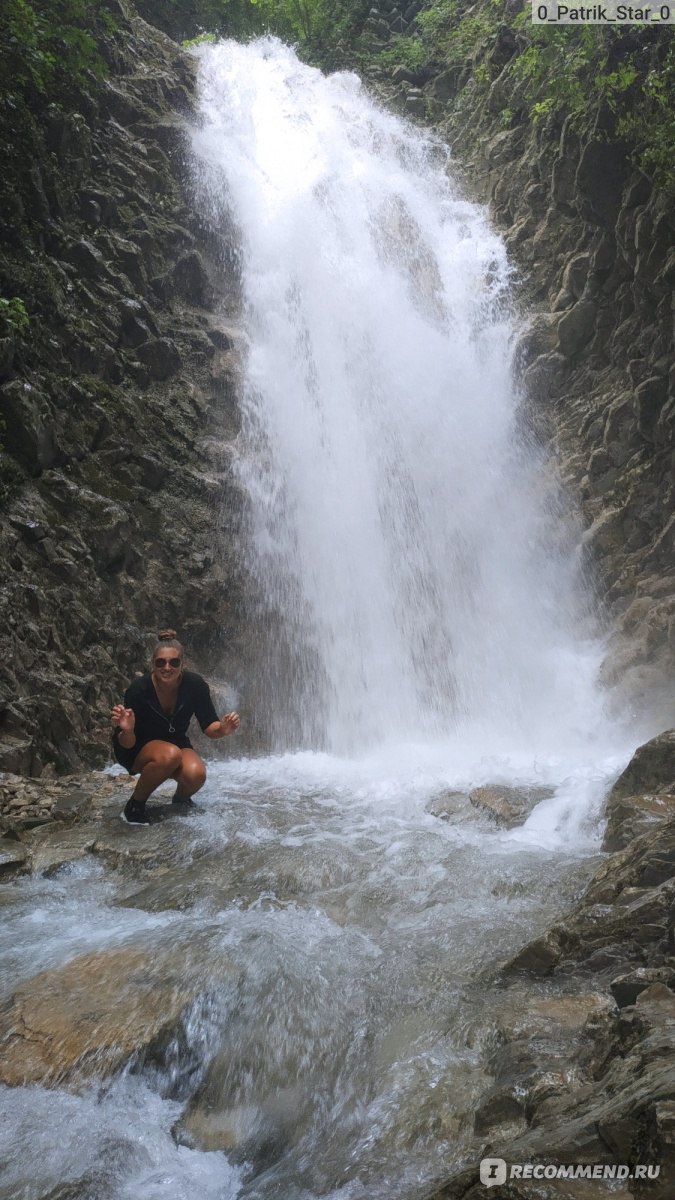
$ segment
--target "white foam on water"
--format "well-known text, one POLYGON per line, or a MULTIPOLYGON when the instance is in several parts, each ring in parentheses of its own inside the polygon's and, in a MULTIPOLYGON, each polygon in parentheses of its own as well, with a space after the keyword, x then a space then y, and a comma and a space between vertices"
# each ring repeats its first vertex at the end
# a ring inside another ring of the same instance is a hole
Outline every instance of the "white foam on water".
POLYGON ((2 1176, 0 1195, 17 1200, 39 1200, 50 1190, 80 1184, 82 1197, 106 1196, 111 1200, 194 1200, 195 1195, 208 1200, 234 1200, 240 1191, 242 1171, 230 1165, 223 1154, 198 1152, 176 1144, 171 1135, 171 1127, 184 1106, 160 1097, 141 1080, 125 1076, 115 1081, 102 1095, 94 1091, 77 1095, 58 1089, 48 1090, 35 1087, 0 1088, 0 1133, 2 1176))

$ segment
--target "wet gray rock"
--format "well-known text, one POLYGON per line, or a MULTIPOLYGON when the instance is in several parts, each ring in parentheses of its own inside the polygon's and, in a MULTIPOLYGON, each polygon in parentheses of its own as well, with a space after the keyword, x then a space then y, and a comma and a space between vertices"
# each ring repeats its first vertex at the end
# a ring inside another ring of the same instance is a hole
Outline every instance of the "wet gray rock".
POLYGON ((35 874, 52 875, 68 864, 82 858, 93 849, 96 835, 91 825, 83 826, 63 826, 60 822, 43 826, 33 830, 24 837, 24 845, 31 871, 35 874))
POLYGON ((634 1005, 640 995, 655 983, 661 983, 673 990, 675 986, 675 965, 660 967, 641 967, 634 970, 613 980, 610 985, 610 991, 619 1009, 634 1005))
POLYGON ((203 985, 200 974, 186 971, 186 959, 200 960, 198 951, 189 947, 155 948, 150 956, 144 947, 126 947, 86 954, 54 970, 42 972, 19 986, 0 1017, 0 1037, 3 1047, 0 1081, 12 1087, 34 1083, 75 1087, 94 1078, 107 1077, 133 1056, 159 1046, 178 1026, 181 1016, 203 985))
POLYGON ((181 357, 175 342, 168 338, 159 338, 144 343, 137 347, 136 355, 142 364, 147 367, 150 379, 158 381, 163 381, 176 374, 181 366, 181 357))
POLYGON ((96 279, 107 274, 105 259, 101 251, 89 240, 83 238, 70 247, 68 254, 68 259, 86 279, 96 279))
POLYGON ((47 399, 28 382, 13 380, 0 387, 0 415, 7 426, 3 434, 3 440, 8 451, 34 475, 39 475, 44 470, 54 465, 58 455, 58 447, 54 416, 47 399))
POLYGON ((577 303, 562 316, 558 324, 558 333, 560 352, 567 357, 575 356, 591 339, 595 331, 595 323, 597 312, 597 307, 595 303, 589 300, 582 300, 577 303))
POLYGON ((602 848, 609 851, 622 849, 640 834, 668 821, 675 816, 675 731, 669 730, 639 747, 632 759, 611 790, 606 803, 607 825, 602 848))
POLYGON ((426 101, 423 95, 408 92, 405 102, 405 110, 407 114, 420 118, 426 116, 426 101))
POLYGON ((469 794, 469 799, 472 805, 488 814, 497 824, 505 828, 513 828, 524 823, 530 813, 538 803, 554 794, 553 788, 544 787, 531 787, 513 788, 500 785, 490 785, 472 790, 469 794))
POLYGON ((172 871, 156 878, 118 902, 121 907, 139 908, 153 913, 173 909, 181 911, 192 907, 196 904, 211 906, 221 910, 238 895, 238 882, 230 883, 232 873, 228 855, 221 852, 211 855, 206 855, 182 868, 178 874, 172 871))
POLYGON ((444 820, 450 820, 467 807, 469 794, 457 791, 449 790, 441 793, 430 801, 425 808, 427 812, 444 820))
MULTIPOLYGON (((144 668, 155 631, 166 624, 180 629, 198 670, 212 665, 224 629, 232 630, 239 587, 233 544, 242 500, 236 489, 225 497, 232 470, 224 442, 236 436, 237 370, 228 368, 226 385, 213 373, 206 306, 218 300, 218 322, 233 332, 228 352, 233 360, 239 354, 237 281, 208 259, 216 242, 211 232, 186 228, 192 198, 185 165, 185 116, 195 72, 189 57, 123 5, 103 50, 114 66, 110 82, 94 82, 85 120, 53 110, 17 156, 17 176, 0 181, 2 223, 21 208, 22 239, 7 238, 0 253, 0 272, 10 295, 21 295, 31 316, 30 336, 14 333, 1 361, 0 416, 4 420, 0 494, 0 563, 3 581, 3 620, 0 626, 0 696, 8 698, 1 712, 0 769, 38 775, 51 764, 71 773, 83 762, 102 765, 110 755, 109 710, 135 671, 144 668), (214 554, 212 513, 222 508, 229 551, 214 554), (168 279, 166 298, 152 290, 148 277, 168 279), (148 74, 138 75, 138 44, 148 74), (40 538, 25 536, 25 529, 43 529, 40 538), (217 478, 211 470, 212 455, 218 457, 217 478)), ((237 634, 231 632, 223 673, 236 674, 237 634)))
POLYGON ((0 879, 22 872, 26 868, 27 852, 24 846, 13 838, 5 836, 0 838, 0 879))
POLYGON ((175 293, 191 304, 203 307, 207 302, 210 292, 210 288, 208 276, 202 257, 197 250, 193 250, 181 256, 173 268, 170 277, 175 293))

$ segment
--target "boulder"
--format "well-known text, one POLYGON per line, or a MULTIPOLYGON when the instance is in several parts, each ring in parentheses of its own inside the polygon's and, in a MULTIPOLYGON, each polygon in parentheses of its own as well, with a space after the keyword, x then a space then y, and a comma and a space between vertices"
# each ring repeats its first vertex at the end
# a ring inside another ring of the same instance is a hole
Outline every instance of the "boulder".
POLYGON ((545 787, 529 787, 515 788, 498 785, 475 788, 468 794, 471 804, 487 813, 498 824, 506 828, 512 828, 522 824, 538 803, 554 794, 553 789, 545 787))
POLYGON ((675 818, 668 823, 633 840, 627 848, 608 859, 598 868, 577 909, 540 937, 523 947, 504 967, 506 977, 523 972, 540 977, 574 969, 595 972, 609 981, 637 966, 664 963, 671 954, 671 931, 675 913, 675 818))
POLYGON ((199 985, 186 969, 186 950, 126 947, 86 954, 56 969, 44 971, 18 986, 9 1005, 0 1016, 0 1043, 3 1049, 0 1065, 0 1082, 12 1087, 35 1083, 50 1085, 76 1082, 79 1070, 89 1079, 110 1075, 134 1054, 164 1040, 175 1029, 181 1014, 198 992, 199 985))
POLYGON ((11 837, 0 837, 0 880, 26 869, 27 852, 25 846, 11 837))
POLYGON ((562 287, 572 295, 576 300, 580 299, 586 285, 590 266, 590 254, 582 253, 574 256, 568 261, 563 274, 562 287))
POLYGON ((567 357, 571 357, 578 353, 588 342, 594 334, 597 311, 597 305, 589 300, 580 300, 559 319, 558 326, 558 340, 561 353, 567 357))
POLYGON ((197 250, 191 250, 180 257, 171 271, 170 276, 176 294, 191 304, 203 306, 208 296, 209 290, 209 282, 207 273, 201 256, 197 250))
POLYGON ((78 860, 92 850, 96 836, 94 826, 81 826, 65 827, 61 824, 52 823, 33 830, 24 836, 26 849, 32 871, 37 874, 52 875, 65 865, 78 860))
POLYGON ((414 95, 408 94, 405 101, 405 110, 407 115, 423 118, 426 114, 426 101, 423 95, 414 95))
POLYGON ((54 416, 45 397, 30 384, 17 379, 3 385, 0 389, 0 416, 4 421, 3 439, 5 447, 32 475, 37 475, 55 464, 58 453, 54 416))
POLYGON ((97 279, 108 274, 104 257, 100 250, 90 241, 86 239, 80 239, 71 246, 67 253, 68 261, 75 266, 79 274, 88 279, 97 279))
POLYGON ((136 356, 147 370, 151 379, 158 381, 163 381, 175 374, 180 370, 182 363, 181 357, 175 342, 167 338, 160 338, 145 342, 136 348, 136 356))
POLYGON ((607 826, 602 848, 611 851, 622 849, 635 836, 656 824, 669 820, 675 813, 675 730, 668 730, 640 746, 610 791, 606 804, 607 826))
POLYGON ((655 983, 661 983, 672 989, 675 984, 675 970, 671 967, 642 967, 611 980, 610 990, 618 1007, 622 1008, 634 1005, 641 994, 646 991, 655 983))
POLYGON ((637 429, 646 441, 655 441, 655 429, 662 409, 667 399, 668 387, 667 378, 655 376, 645 379, 636 389, 634 399, 634 410, 637 420, 637 429))

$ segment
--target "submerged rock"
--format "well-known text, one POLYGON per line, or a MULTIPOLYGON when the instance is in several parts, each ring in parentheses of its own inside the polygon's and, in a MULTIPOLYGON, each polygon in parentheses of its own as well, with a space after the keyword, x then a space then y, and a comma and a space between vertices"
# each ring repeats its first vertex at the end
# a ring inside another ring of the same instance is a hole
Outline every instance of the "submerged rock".
POLYGON ((554 795, 554 789, 540 786, 515 788, 499 785, 491 785, 474 789, 468 794, 471 804, 487 813, 498 824, 507 829, 523 824, 538 803, 554 795))
POLYGON ((174 1030, 180 1016, 200 987, 185 969, 185 952, 126 947, 84 955, 57 969, 43 972, 18 986, 10 1005, 0 1017, 0 1082, 13 1086, 35 1083, 50 1084, 73 1082, 75 1071, 88 1079, 109 1075, 134 1053, 147 1049, 174 1030))
POLYGON ((441 793, 433 798, 426 806, 426 810, 429 814, 444 820, 450 820, 467 807, 469 797, 467 793, 449 790, 441 793))

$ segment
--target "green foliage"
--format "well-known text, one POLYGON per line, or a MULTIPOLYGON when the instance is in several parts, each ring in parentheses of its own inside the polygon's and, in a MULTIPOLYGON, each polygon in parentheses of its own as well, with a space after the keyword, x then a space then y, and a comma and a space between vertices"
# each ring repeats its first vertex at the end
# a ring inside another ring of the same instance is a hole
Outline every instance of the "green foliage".
POLYGON ((602 109, 612 117, 614 126, 607 125, 605 136, 622 138, 632 147, 634 158, 645 171, 671 190, 675 189, 675 168, 672 161, 672 151, 675 144, 675 111, 671 102, 675 89, 675 44, 671 28, 633 30, 625 27, 580 26, 551 28, 529 25, 527 29, 528 43, 516 57, 511 68, 515 77, 523 82, 532 120, 540 123, 552 113, 570 117, 573 125, 580 128, 602 109))
POLYGON ((215 33, 202 33, 194 37, 184 39, 182 43, 183 47, 188 48, 203 44, 211 44, 217 42, 217 37, 215 33))
POLYGON ((415 18, 415 28, 430 58, 441 60, 451 66, 464 65, 478 54, 494 35, 501 16, 503 6, 499 0, 485 0, 481 3, 471 3, 466 0, 433 0, 415 18))
POLYGON ((514 76, 525 83, 525 97, 530 102, 532 114, 537 121, 558 109, 573 114, 583 111, 588 100, 591 77, 598 63, 596 26, 560 27, 532 26, 529 31, 529 43, 516 58, 513 67, 514 76))
POLYGON ((18 297, 13 297, 12 299, 0 298, 0 321, 5 328, 14 333, 22 333, 26 331, 31 323, 23 300, 18 297))
POLYGON ((270 33, 324 55, 342 39, 354 37, 367 12, 370 0, 136 0, 141 15, 176 38, 190 44, 199 36, 209 35, 245 38, 270 33))
POLYGON ((419 39, 402 35, 394 35, 388 44, 377 56, 377 63, 386 68, 392 68, 401 65, 414 72, 418 71, 427 63, 427 52, 419 39))
POLYGON ((294 35, 307 42, 317 36, 327 14, 321 0, 250 0, 258 11, 264 25, 276 32, 294 35))
POLYGON ((450 30, 445 50, 445 58, 449 65, 464 65, 468 60, 473 59, 494 36, 500 5, 492 0, 488 0, 484 7, 472 6, 470 11, 464 15, 460 15, 456 25, 450 30))
POLYGON ((46 98, 57 99, 60 92, 84 83, 88 71, 101 72, 102 66, 92 30, 98 21, 102 29, 111 29, 111 15, 103 10, 102 0, 4 0, 0 13, 0 76, 5 81, 1 91, 9 96, 25 96, 33 101, 46 98))
POLYGON ((673 148, 675 144, 675 110, 672 100, 675 90, 675 43, 671 40, 661 64, 648 70, 641 84, 641 102, 639 106, 626 107, 620 116, 617 127, 619 135, 627 138, 639 147, 638 163, 648 175, 653 175, 662 186, 671 193, 675 193, 675 164, 673 160, 673 148))
POLYGON ((456 23, 458 16, 458 0, 439 0, 429 7, 424 9, 417 15, 415 24, 420 36, 425 43, 432 45, 437 45, 456 23))

